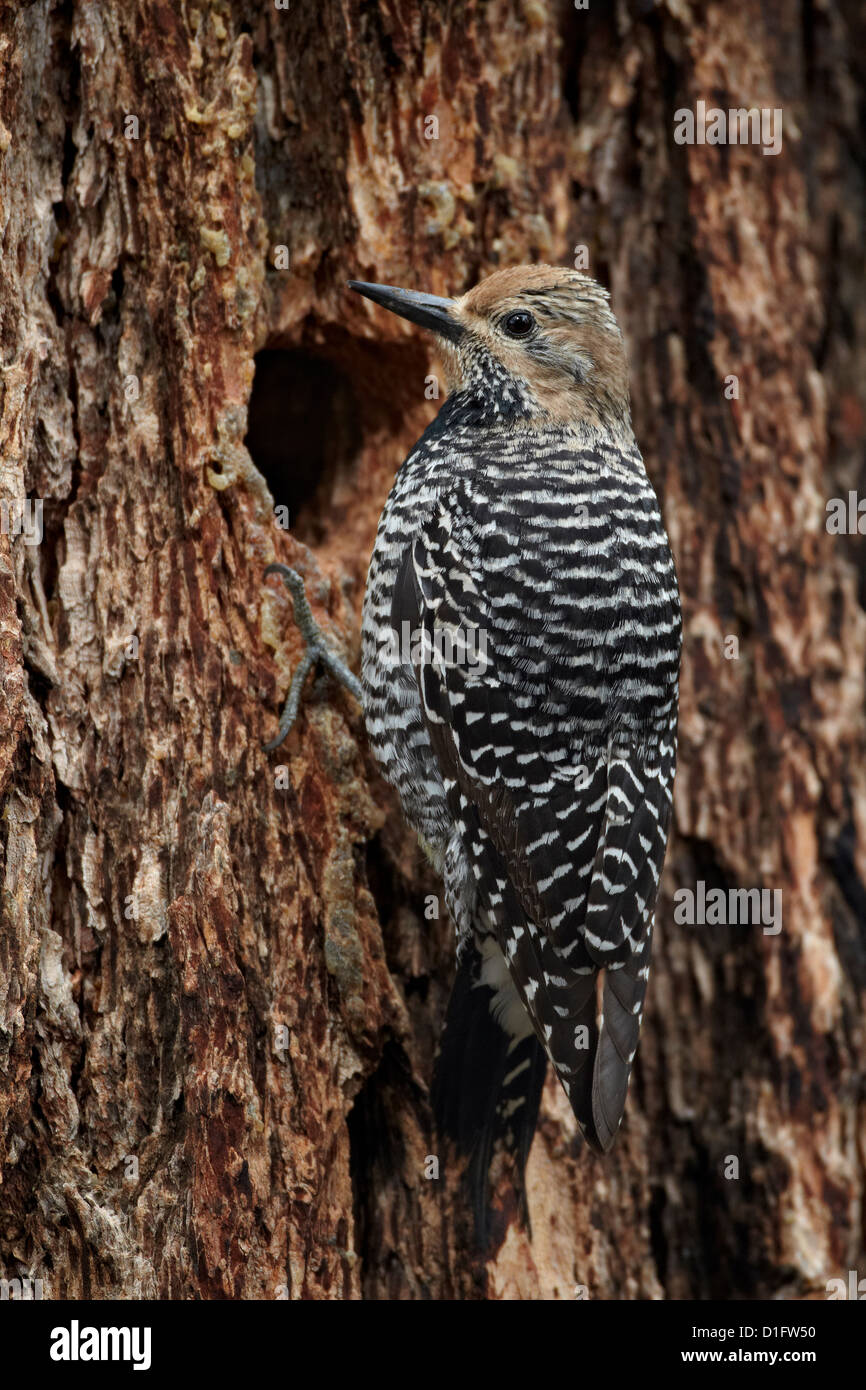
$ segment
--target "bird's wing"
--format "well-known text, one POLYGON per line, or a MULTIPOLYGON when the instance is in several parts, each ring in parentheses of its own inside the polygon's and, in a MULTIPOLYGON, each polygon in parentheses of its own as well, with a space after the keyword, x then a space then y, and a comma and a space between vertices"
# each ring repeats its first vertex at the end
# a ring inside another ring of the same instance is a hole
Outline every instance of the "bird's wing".
POLYGON ((462 484, 440 498, 407 547, 394 592, 392 624, 405 620, 426 635, 416 673, 424 717, 478 893, 529 1016, 563 1083, 587 1138, 599 1149, 609 1149, 622 1114, 646 986, 652 918, 665 847, 673 772, 673 737, 669 754, 640 747, 602 748, 579 741, 583 678, 578 667, 573 689, 553 688, 551 665, 554 639, 541 623, 525 619, 539 591, 551 582, 541 555, 534 559, 520 545, 519 520, 512 536, 483 531, 462 484), (460 658, 468 652, 486 658, 476 665, 460 658), (518 565, 507 566, 509 545, 520 558, 518 565))

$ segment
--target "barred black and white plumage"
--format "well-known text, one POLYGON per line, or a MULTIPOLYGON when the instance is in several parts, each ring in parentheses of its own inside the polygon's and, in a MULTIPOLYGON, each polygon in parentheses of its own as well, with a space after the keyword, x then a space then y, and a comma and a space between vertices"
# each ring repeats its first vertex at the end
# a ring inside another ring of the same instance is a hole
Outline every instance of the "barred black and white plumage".
POLYGON ((534 1128, 546 1057, 550 1058, 589 1145, 608 1151, 622 1117, 647 984, 653 915, 668 833, 675 762, 680 614, 675 569, 655 496, 631 430, 624 347, 604 289, 577 271, 539 266, 500 271, 454 302, 360 283, 354 289, 440 334, 453 390, 399 471, 379 526, 364 606, 362 678, 366 721, 372 748, 438 872, 458 934, 458 974, 442 1044, 435 1094, 440 1124, 472 1158, 476 1205, 481 1207, 492 1148, 501 1141, 513 1148, 522 1174, 534 1128), (396 636, 426 634, 410 653, 396 636))

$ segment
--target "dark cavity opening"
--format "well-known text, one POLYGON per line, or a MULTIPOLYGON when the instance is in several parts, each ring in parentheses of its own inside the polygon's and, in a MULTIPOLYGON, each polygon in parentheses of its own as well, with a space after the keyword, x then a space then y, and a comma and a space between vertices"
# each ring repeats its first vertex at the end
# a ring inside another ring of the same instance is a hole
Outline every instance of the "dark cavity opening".
POLYGON ((268 349, 258 353, 249 409, 246 443, 254 463, 267 481, 276 505, 289 508, 289 530, 308 545, 318 545, 333 526, 339 495, 345 493, 362 441, 358 404, 349 377, 330 361, 299 349, 283 350, 268 349))

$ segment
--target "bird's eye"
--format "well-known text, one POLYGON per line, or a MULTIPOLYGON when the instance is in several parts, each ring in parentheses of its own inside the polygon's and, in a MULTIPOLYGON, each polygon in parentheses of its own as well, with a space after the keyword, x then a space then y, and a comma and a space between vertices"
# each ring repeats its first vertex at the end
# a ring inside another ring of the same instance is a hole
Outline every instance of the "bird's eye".
POLYGON ((508 335, 515 338, 524 338, 528 336, 535 326, 535 317, 527 310, 518 310, 507 315, 502 325, 508 335))

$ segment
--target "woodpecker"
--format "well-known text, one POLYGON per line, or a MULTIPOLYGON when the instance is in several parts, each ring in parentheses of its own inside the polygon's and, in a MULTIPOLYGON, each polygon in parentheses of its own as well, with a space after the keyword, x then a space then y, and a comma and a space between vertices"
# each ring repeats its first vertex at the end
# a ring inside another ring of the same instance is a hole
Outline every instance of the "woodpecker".
MULTIPOLYGON (((657 500, 631 428, 626 352, 607 292, 594 279, 571 269, 538 265, 498 270, 461 297, 449 299, 383 285, 350 281, 352 290, 437 335, 450 393, 399 470, 378 528, 363 604, 361 693, 370 745, 441 880, 457 936, 457 971, 437 1060, 432 1097, 440 1131, 464 1154, 478 1229, 485 1230, 489 1164, 500 1146, 513 1155, 520 1190, 549 1058, 589 1147, 608 1152, 622 1118, 647 987, 654 911, 670 823, 675 763, 681 620, 676 572, 657 500)), ((301 679, 326 646, 312 621, 300 624, 310 647, 301 679)), ((294 684, 286 707, 293 718, 300 690, 294 684)))

